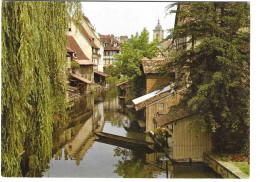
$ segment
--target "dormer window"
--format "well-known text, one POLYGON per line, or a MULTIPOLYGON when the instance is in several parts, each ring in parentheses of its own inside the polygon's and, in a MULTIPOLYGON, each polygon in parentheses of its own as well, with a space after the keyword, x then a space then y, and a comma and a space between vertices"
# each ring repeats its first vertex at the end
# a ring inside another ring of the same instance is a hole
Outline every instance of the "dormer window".
POLYGON ((117 45, 117 43, 115 41, 113 45, 115 48, 117 45))

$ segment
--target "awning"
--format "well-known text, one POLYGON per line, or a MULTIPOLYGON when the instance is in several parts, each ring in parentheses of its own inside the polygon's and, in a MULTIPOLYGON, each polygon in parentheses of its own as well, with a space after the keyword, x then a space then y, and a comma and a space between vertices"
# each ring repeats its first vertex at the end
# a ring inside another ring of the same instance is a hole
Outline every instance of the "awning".
POLYGON ((110 75, 108 75, 103 72, 99 71, 95 71, 93 72, 103 77, 108 77, 110 75))
POLYGON ((77 79, 78 80, 79 80, 87 84, 91 84, 92 82, 84 78, 74 74, 70 73, 70 76, 77 79))

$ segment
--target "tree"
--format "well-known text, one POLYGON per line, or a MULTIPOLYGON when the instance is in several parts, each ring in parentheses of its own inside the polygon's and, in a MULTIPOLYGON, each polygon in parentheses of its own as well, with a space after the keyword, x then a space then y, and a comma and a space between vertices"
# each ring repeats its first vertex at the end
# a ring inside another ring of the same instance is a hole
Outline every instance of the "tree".
POLYGON ((127 42, 127 41, 122 43, 122 49, 121 54, 117 55, 118 62, 117 60, 116 65, 119 69, 123 75, 127 76, 132 79, 134 79, 142 74, 142 70, 140 69, 141 61, 142 58, 145 57, 151 58, 157 55, 159 50, 156 46, 156 41, 149 43, 149 34, 145 27, 139 36, 137 32, 135 36, 131 35, 131 43, 127 42))
POLYGON ((1 112, 2 121, 1 140, 2 176, 22 176, 22 172, 20 167, 21 161, 21 153, 26 149, 26 155, 29 159, 29 167, 34 173, 29 175, 40 174, 46 164, 52 155, 52 137, 54 113, 59 113, 65 120, 66 99, 65 97, 67 88, 66 83, 67 78, 66 71, 66 33, 68 29, 68 23, 74 10, 77 14, 80 7, 80 3, 64 2, 2 2, 2 9, 2 91, 2 99, 1 112))
POLYGON ((144 79, 144 76, 141 69, 141 60, 144 56, 145 57, 151 58, 157 56, 159 50, 156 46, 157 42, 157 40, 153 41, 154 42, 149 43, 149 34, 145 27, 139 36, 138 32, 134 37, 132 34, 130 43, 128 42, 123 42, 122 45, 122 49, 121 54, 120 54, 116 56, 118 60, 115 64, 115 65, 118 69, 116 70, 120 70, 120 73, 127 77, 132 81, 133 81, 134 85, 135 88, 133 90, 140 94, 140 91, 139 91, 142 87, 144 79))
POLYGON ((185 37, 189 36, 190 38, 191 49, 178 51, 172 66, 181 70, 184 66, 188 66, 192 83, 186 98, 183 102, 183 104, 197 114, 199 120, 212 131, 216 150, 224 150, 229 148, 232 150, 240 150, 249 143, 249 78, 249 69, 250 65, 249 56, 250 55, 249 48, 250 35, 249 28, 249 4, 244 2, 225 2, 193 3, 183 3, 171 4, 170 9, 171 13, 177 13, 176 24, 173 32, 173 39, 185 37), (172 9, 178 4, 177 10, 172 9))

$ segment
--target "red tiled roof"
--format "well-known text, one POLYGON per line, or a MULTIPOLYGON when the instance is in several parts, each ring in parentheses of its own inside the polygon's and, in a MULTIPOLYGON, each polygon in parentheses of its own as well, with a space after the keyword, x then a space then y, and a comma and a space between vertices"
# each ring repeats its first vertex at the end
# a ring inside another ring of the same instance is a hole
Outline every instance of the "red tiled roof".
POLYGON ((72 78, 76 78, 76 79, 81 81, 87 84, 91 84, 91 81, 88 80, 84 78, 79 76, 72 73, 70 73, 70 76, 74 77, 72 78))
POLYGON ((89 60, 89 59, 84 53, 76 41, 73 36, 67 35, 67 41, 66 46, 67 50, 70 49, 68 50, 75 52, 76 54, 76 58, 73 54, 73 59, 76 60, 89 60))
POLYGON ((104 77, 108 77, 108 75, 103 72, 99 71, 95 71, 93 72, 104 77))
MULTIPOLYGON (((159 70, 158 69, 162 66, 170 62, 169 58, 161 57, 154 57, 151 59, 149 59, 145 57, 142 60, 142 64, 144 72, 144 74, 153 73, 159 73, 159 70)), ((176 70, 172 69, 171 73, 176 72, 174 71, 176 70)))
POLYGON ((84 15, 83 14, 83 18, 86 22, 90 23, 89 19, 84 15))
POLYGON ((97 49, 99 49, 99 48, 94 42, 92 39, 92 38, 87 32, 84 28, 82 24, 80 24, 80 29, 83 34, 84 35, 91 45, 93 47, 97 49))
POLYGON ((94 63, 89 60, 74 60, 76 61, 81 65, 96 65, 94 63))
POLYGON ((121 46, 119 42, 114 36, 115 35, 100 35, 100 38, 102 42, 107 43, 107 44, 108 45, 104 46, 104 50, 119 50, 117 51, 121 50, 121 46), (115 41, 117 44, 117 45, 115 48, 113 44, 115 41))
POLYGON ((67 52, 69 52, 73 53, 75 52, 71 49, 67 47, 66 46, 67 52))

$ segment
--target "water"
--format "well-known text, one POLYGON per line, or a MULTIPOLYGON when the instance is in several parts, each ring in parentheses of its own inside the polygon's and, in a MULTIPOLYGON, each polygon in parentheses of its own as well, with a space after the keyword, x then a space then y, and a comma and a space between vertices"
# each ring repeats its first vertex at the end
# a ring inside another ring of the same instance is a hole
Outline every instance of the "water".
POLYGON ((175 178, 215 178, 219 176, 203 163, 193 163, 192 165, 184 164, 177 164, 173 166, 170 162, 157 160, 161 157, 165 157, 163 153, 156 153, 148 154, 144 151, 128 149, 97 141, 93 131, 101 131, 118 135, 136 138, 144 140, 148 137, 143 132, 145 129, 145 121, 141 119, 143 117, 136 117, 138 113, 134 113, 133 109, 127 109, 123 103, 118 99, 116 90, 110 90, 103 95, 95 97, 93 96, 82 99, 75 105, 76 111, 72 112, 71 117, 74 117, 66 129, 55 132, 53 140, 53 156, 49 163, 47 169, 42 174, 43 177, 79 177, 118 178, 125 177, 132 178, 164 178, 168 177, 175 178))

